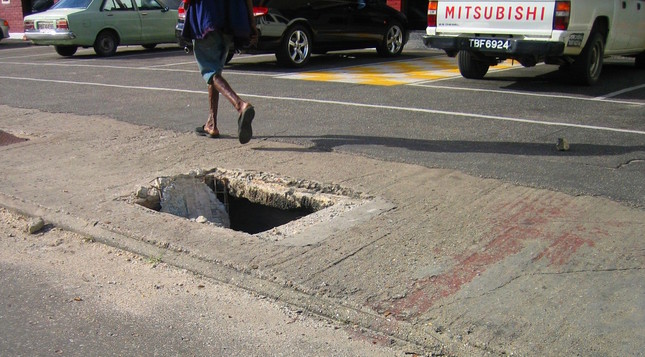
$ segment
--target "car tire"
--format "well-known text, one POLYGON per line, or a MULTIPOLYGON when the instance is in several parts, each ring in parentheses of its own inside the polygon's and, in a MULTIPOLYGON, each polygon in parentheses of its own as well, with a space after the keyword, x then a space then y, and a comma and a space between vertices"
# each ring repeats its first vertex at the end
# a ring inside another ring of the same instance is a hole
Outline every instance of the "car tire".
POLYGON ((225 60, 225 64, 227 64, 231 61, 235 54, 235 51, 231 50, 232 51, 229 51, 225 60))
POLYGON ((392 57, 400 55, 403 49, 404 45, 404 30, 400 24, 396 22, 393 22, 388 25, 383 38, 381 42, 377 47, 377 52, 380 56, 387 57, 392 57))
POLYGON ((477 59, 475 55, 468 51, 462 50, 457 54, 458 60, 458 67, 461 74, 464 78, 471 79, 481 79, 485 76, 489 69, 490 65, 483 61, 477 59))
POLYGON ((638 54, 640 55, 635 56, 635 64, 636 68, 641 69, 645 69, 645 53, 638 54))
POLYGON ((118 43, 116 35, 112 32, 107 30, 103 30, 98 34, 93 46, 95 51, 99 56, 106 57, 112 56, 116 53, 117 49, 118 43))
POLYGON ((575 60, 571 68, 573 77, 576 82, 580 84, 589 86, 595 84, 599 79, 602 68, 604 55, 604 37, 600 32, 594 31, 590 36, 588 41, 581 53, 575 60))
POLYGON ((278 62, 281 65, 289 67, 301 67, 307 64, 311 56, 312 48, 312 40, 309 32, 303 25, 295 25, 286 30, 283 36, 279 47, 275 54, 278 62))
POLYGON ((158 44, 155 43, 151 44, 145 44, 141 46, 144 48, 150 50, 154 49, 157 45, 158 44))
POLYGON ((76 46, 64 46, 60 45, 62 46, 54 46, 55 50, 60 56, 69 57, 73 56, 77 51, 78 47, 76 46))

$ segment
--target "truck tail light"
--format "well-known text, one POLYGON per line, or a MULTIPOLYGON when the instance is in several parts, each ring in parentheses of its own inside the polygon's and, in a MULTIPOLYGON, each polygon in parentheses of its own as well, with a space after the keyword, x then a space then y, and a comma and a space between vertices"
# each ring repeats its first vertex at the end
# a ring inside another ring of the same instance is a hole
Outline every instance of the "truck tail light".
POLYGON ((571 9, 571 5, 570 1, 556 1, 555 8, 555 13, 553 25, 553 30, 563 30, 563 31, 568 29, 569 22, 571 9))
POLYGON ((258 17, 265 16, 267 13, 268 15, 268 8, 266 7, 255 7, 254 5, 253 9, 253 13, 254 17, 258 17))
POLYGON ((180 5, 177 10, 178 10, 178 19, 180 20, 184 20, 185 22, 186 16, 186 11, 183 6, 184 2, 182 1, 180 5))
POLYGON ((428 6, 427 19, 427 23, 428 27, 436 27, 437 25, 437 15, 438 1, 429 1, 428 6))
POLYGON ((35 29, 34 25, 34 21, 32 20, 25 20, 24 23, 24 30, 26 31, 30 30, 34 30, 35 29))

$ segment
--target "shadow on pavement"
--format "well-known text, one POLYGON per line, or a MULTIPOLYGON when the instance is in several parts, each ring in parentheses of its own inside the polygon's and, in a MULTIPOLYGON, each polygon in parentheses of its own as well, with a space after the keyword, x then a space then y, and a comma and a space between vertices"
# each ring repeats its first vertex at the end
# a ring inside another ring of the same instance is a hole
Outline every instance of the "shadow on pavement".
POLYGON ((308 151, 329 152, 338 147, 353 145, 362 146, 374 145, 387 147, 402 148, 413 151, 449 153, 488 153, 530 156, 602 156, 621 155, 641 151, 645 152, 645 145, 631 146, 602 145, 590 144, 571 144, 570 151, 558 151, 555 143, 531 143, 509 142, 463 141, 429 140, 364 136, 338 135, 328 135, 319 137, 291 136, 273 136, 265 138, 278 139, 309 139, 314 145, 307 148, 300 149, 284 148, 257 148, 253 150, 268 151, 308 151))

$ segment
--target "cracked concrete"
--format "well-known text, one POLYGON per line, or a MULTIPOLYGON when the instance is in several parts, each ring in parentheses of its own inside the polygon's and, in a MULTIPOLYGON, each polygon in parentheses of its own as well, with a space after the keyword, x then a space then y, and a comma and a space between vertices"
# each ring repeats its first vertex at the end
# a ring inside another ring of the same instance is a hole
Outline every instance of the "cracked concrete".
POLYGON ((189 134, 127 124, 105 118, 46 113, 0 106, 1 130, 30 140, 0 147, 0 165, 3 169, 0 190, 0 206, 32 216, 42 216, 47 223, 83 233, 101 242, 142 254, 271 297, 305 310, 418 345, 429 355, 561 355, 636 356, 645 351, 645 284, 641 271, 645 262, 645 211, 600 198, 569 195, 468 176, 456 171, 432 169, 328 152, 306 151, 292 145, 258 140, 242 147, 233 139, 210 140, 189 134), (122 199, 158 177, 184 174, 196 169, 216 168, 265 172, 342 187, 374 199, 360 211, 351 211, 330 224, 323 221, 303 237, 288 232, 281 241, 205 225, 126 203, 122 199), (49 128, 42 133, 33 128, 49 128))

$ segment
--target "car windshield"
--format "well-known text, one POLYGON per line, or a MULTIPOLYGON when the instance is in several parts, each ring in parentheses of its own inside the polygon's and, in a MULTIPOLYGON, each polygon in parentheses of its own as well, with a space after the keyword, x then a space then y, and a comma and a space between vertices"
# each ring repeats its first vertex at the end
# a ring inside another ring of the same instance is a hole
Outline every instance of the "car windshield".
POLYGON ((83 9, 88 7, 92 1, 93 0, 60 0, 50 9, 58 9, 79 8, 83 8, 83 9))

